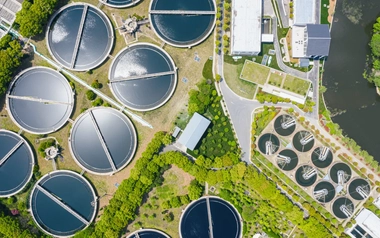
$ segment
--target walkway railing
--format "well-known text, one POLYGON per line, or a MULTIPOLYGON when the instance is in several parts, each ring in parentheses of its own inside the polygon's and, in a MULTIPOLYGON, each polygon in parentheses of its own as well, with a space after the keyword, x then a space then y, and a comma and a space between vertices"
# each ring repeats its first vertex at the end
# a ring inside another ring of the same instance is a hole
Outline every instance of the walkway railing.
POLYGON ((37 98, 26 96, 25 96, 7 95, 8 98, 18 99, 20 100, 31 101, 38 102, 46 104, 58 104, 71 105, 74 103, 63 102, 51 100, 41 99, 42 98, 37 98))
POLYGON ((209 228, 209 232, 210 238, 213 238, 213 227, 212 222, 211 211, 209 197, 206 197, 206 202, 207 208, 208 218, 209 228))
POLYGON ((124 81, 135 80, 139 79, 150 78, 162 76, 171 75, 176 73, 176 71, 168 71, 166 72, 162 72, 149 74, 139 75, 132 76, 126 77, 115 79, 109 82, 112 83, 120 82, 124 81))
POLYGON ((0 161, 0 166, 5 163, 16 150, 23 144, 23 140, 21 140, 5 155, 0 161))
POLYGON ((149 13, 152 14, 158 14, 175 15, 215 15, 216 13, 216 11, 208 11, 184 10, 150 10, 149 13))
POLYGON ((84 5, 84 9, 83 10, 81 19, 78 31, 77 36, 73 53, 70 66, 71 68, 75 68, 74 67, 76 60, 79 49, 79 46, 81 41, 84 25, 88 8, 88 5, 84 5))

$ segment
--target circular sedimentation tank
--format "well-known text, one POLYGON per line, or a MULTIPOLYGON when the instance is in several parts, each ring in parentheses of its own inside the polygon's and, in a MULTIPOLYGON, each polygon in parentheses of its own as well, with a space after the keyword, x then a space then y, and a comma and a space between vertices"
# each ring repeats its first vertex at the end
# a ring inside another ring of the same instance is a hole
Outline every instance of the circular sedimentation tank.
POLYGON ((312 149, 314 145, 315 141, 314 142, 314 137, 312 133, 308 131, 300 131, 296 133, 293 138, 293 146, 300 152, 306 152, 312 149))
POLYGON ((332 210, 335 216, 339 218, 340 219, 345 219, 351 217, 353 213, 354 209, 354 205, 352 201, 349 198, 345 197, 339 197, 333 202, 332 206, 332 210))
POLYGON ((126 48, 119 52, 113 61, 109 71, 110 88, 114 95, 121 103, 127 107, 137 111, 146 111, 155 109, 161 106, 167 102, 175 91, 177 80, 176 66, 170 56, 162 49, 152 44, 144 43, 137 43, 126 48))
POLYGON ((189 204, 182 214, 180 219, 179 232, 181 238, 190 238, 209 237, 209 221, 212 220, 212 225, 213 237, 217 237, 240 238, 242 235, 241 218, 237 210, 228 202, 218 197, 203 197, 189 204), (209 199, 209 208, 210 214, 208 211, 207 198, 209 199))
POLYGON ((278 153, 276 160, 277 160, 277 164, 282 170, 289 171, 294 169, 298 164, 299 159, 298 158, 297 154, 292 150, 288 149, 285 149, 278 153))
POLYGON ((77 71, 86 71, 94 68, 100 65, 108 56, 112 48, 114 39, 113 27, 107 16, 101 10, 94 6, 84 3, 73 3, 62 8, 54 14, 49 23, 49 27, 46 34, 47 43, 50 54, 59 64, 66 68, 77 71))
POLYGON ((362 200, 368 197, 370 193, 371 190, 369 182, 361 178, 354 178, 350 183, 348 187, 348 191, 351 197, 356 200, 362 200))
POLYGON ((102 3, 110 7, 117 8, 123 8, 130 7, 134 6, 140 2, 140 0, 109 0, 102 2, 102 3))
POLYGON ((33 67, 23 71, 15 77, 10 86, 6 98, 7 108, 12 119, 19 127, 28 132, 34 134, 49 134, 63 127, 69 118, 72 112, 74 104, 74 94, 69 83, 64 76, 55 70, 45 67, 33 67))
POLYGON ((26 140, 19 135, 13 132, 1 129, 0 130, 0 197, 9 197, 18 193, 25 187, 30 180, 33 174, 34 158, 31 148, 26 140))
POLYGON ((124 168, 132 159, 136 150, 137 142, 135 129, 129 119, 123 113, 111 108, 97 107, 87 111, 78 117, 73 126, 69 140, 70 150, 78 165, 85 170, 91 173, 102 175, 114 174, 124 168))
POLYGON ((296 171, 295 177, 297 182, 300 186, 307 187, 311 186, 312 185, 316 182, 317 178, 317 170, 313 167, 309 165, 301 165, 296 171))
POLYGON ((337 184, 343 185, 349 181, 351 177, 352 173, 351 168, 345 163, 337 162, 339 163, 335 163, 330 169, 329 175, 333 182, 334 182, 337 184))
POLYGON ((279 135, 284 136, 288 136, 292 134, 295 130, 296 126, 296 120, 291 116, 287 114, 285 114, 277 117, 274 123, 275 130, 279 135))
POLYGON ((336 194, 334 185, 329 182, 325 181, 322 181, 315 185, 313 193, 315 199, 320 202, 323 203, 327 203, 332 201, 336 194))
POLYGON ((171 238, 163 232, 155 229, 141 229, 139 230, 134 232, 127 237, 128 238, 171 238))
POLYGON ((167 43, 176 47, 190 47, 198 44, 207 38, 212 31, 216 20, 216 8, 214 0, 196 0, 192 1, 180 0, 152 0, 149 9, 149 16, 152 27, 160 39, 167 43))
POLYGON ((94 220, 97 208, 97 204, 95 192, 87 180, 75 172, 64 170, 58 170, 45 175, 35 184, 31 193, 30 202, 31 213, 34 220, 41 229, 46 233, 55 237, 68 237, 85 228, 94 220))
POLYGON ((317 147, 313 152, 311 155, 311 159, 313 164, 317 167, 320 168, 325 168, 329 166, 332 163, 333 159, 333 155, 331 149, 327 147, 317 147))
POLYGON ((266 155, 272 155, 277 152, 280 146, 280 142, 278 138, 278 137, 271 133, 266 133, 259 138, 258 142, 258 146, 261 152, 266 155))

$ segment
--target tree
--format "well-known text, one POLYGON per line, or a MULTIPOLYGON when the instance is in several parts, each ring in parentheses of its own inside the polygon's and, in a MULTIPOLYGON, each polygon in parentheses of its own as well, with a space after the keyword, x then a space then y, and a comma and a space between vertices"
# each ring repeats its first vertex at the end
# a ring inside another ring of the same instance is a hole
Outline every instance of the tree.
POLYGON ((93 101, 97 96, 92 90, 88 90, 86 93, 86 96, 88 100, 93 101))
POLYGON ((35 0, 33 1, 29 0, 25 0, 22 4, 22 9, 16 14, 16 18, 15 22, 20 25, 19 32, 25 37, 31 37, 43 33, 44 27, 53 11, 56 4, 58 0, 35 0))
POLYGON ((377 57, 380 57, 380 34, 374 34, 372 37, 370 44, 371 50, 373 55, 377 57))
POLYGON ((97 107, 97 106, 101 106, 103 103, 103 99, 99 98, 97 98, 94 102, 93 100, 92 106, 97 107))
POLYGON ((102 88, 103 85, 102 84, 97 81, 99 80, 94 80, 92 84, 91 83, 91 87, 96 88, 94 89, 98 89, 102 88))
POLYGON ((321 85, 319 88, 319 92, 321 93, 325 93, 327 89, 325 86, 321 85))
POLYGON ((162 142, 166 145, 168 145, 172 143, 173 139, 172 135, 168 133, 166 133, 162 140, 162 142))
POLYGON ((203 186, 196 180, 192 180, 189 187, 189 193, 188 195, 191 200, 195 200, 201 197, 203 192, 203 186))
POLYGON ((221 75, 217 74, 215 77, 216 82, 220 82, 221 78, 221 75))

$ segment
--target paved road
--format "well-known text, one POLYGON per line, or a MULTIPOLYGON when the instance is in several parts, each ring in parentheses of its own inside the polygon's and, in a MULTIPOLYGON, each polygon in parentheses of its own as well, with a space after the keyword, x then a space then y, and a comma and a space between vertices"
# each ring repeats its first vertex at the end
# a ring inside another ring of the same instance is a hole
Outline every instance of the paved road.
POLYGON ((283 28, 288 28, 289 26, 289 19, 286 13, 285 7, 284 0, 276 0, 277 2, 278 9, 281 20, 281 22, 283 26, 283 28))

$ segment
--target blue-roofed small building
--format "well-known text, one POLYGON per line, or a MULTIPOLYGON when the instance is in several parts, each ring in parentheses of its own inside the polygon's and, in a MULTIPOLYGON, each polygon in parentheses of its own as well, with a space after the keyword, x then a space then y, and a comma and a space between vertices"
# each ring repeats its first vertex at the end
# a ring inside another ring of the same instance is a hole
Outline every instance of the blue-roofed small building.
POLYGON ((205 133, 211 122, 208 119, 197 113, 194 113, 194 114, 187 125, 183 132, 178 140, 178 142, 190 150, 194 150, 194 149, 203 135, 205 133))

